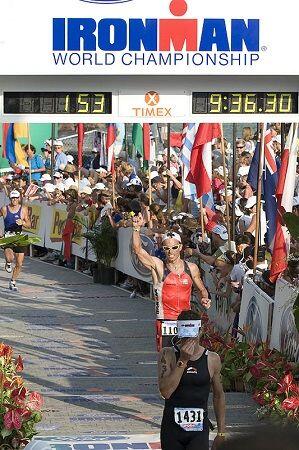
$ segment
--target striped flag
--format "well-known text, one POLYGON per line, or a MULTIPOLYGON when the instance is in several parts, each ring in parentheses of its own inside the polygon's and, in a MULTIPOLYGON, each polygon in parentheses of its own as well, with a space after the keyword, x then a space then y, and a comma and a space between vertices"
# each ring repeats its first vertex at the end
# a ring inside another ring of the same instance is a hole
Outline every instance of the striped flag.
POLYGON ((184 197, 192 200, 196 200, 196 188, 194 184, 192 184, 186 180, 190 170, 190 165, 191 153, 196 134, 198 128, 198 124, 191 123, 189 124, 185 124, 183 131, 183 143, 181 153, 181 158, 183 165, 183 185, 184 197))
POLYGON ((27 161, 25 152, 23 150, 19 141, 20 138, 28 138, 29 134, 29 128, 27 123, 4 123, 3 126, 3 157, 7 159, 11 163, 28 167, 28 163, 27 161))
POLYGON ((282 162, 278 181, 276 194, 277 200, 277 204, 276 231, 273 250, 270 275, 270 281, 275 282, 280 275, 287 267, 287 261, 290 243, 288 230, 283 221, 283 214, 287 212, 292 212, 293 204, 293 198, 295 186, 297 154, 298 150, 298 122, 294 125, 292 122, 282 156, 282 162))
POLYGON ((196 186, 197 197, 199 198, 211 191, 212 175, 212 141, 221 135, 221 131, 220 124, 214 123, 201 123, 198 128, 193 145, 191 153, 190 166, 190 170, 186 180, 192 183, 196 186))
POLYGON ((31 183, 28 187, 24 195, 24 197, 27 197, 28 198, 35 195, 39 188, 39 186, 35 184, 31 183))
POLYGON ((107 170, 113 174, 114 174, 114 148, 116 137, 116 128, 114 123, 110 123, 107 127, 107 133, 106 146, 108 161, 107 166, 107 170))
POLYGON ((140 123, 136 124, 133 124, 132 133, 132 139, 135 149, 144 160, 147 161, 154 162, 155 158, 155 146, 153 134, 149 123, 140 123))
POLYGON ((272 139, 276 134, 274 130, 268 129, 265 134, 264 142, 265 162, 265 169, 263 175, 263 197, 265 201, 264 205, 266 216, 267 224, 267 228, 266 241, 268 246, 270 250, 273 250, 275 234, 276 232, 276 221, 277 209, 276 190, 278 181, 278 177, 280 165, 279 161, 277 161, 272 143, 272 139))
POLYGON ((83 123, 79 123, 77 124, 78 140, 78 167, 81 168, 82 168, 83 162, 83 151, 84 133, 84 125, 83 123))

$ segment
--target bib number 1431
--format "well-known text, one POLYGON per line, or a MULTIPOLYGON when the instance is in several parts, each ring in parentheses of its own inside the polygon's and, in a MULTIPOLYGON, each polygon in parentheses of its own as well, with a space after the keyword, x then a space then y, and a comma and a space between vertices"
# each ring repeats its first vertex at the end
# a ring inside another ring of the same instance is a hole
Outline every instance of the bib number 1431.
POLYGON ((174 412, 175 418, 175 422, 182 428, 186 431, 203 431, 203 420, 204 410, 195 408, 175 408, 174 412))

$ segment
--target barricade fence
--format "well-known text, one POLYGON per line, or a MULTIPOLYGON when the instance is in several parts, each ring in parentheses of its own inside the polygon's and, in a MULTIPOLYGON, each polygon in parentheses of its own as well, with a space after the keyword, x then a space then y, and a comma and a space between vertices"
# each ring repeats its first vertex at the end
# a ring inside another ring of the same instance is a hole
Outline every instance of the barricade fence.
MULTIPOLYGON (((239 326, 248 330, 248 339, 253 342, 269 342, 271 347, 279 350, 288 355, 291 360, 299 361, 299 334, 296 328, 292 308, 298 294, 299 289, 282 279, 277 280, 274 300, 270 297, 250 278, 246 278, 244 283, 239 321, 239 326)), ((63 245, 62 234, 67 217, 66 205, 55 205, 51 206, 35 201, 28 206, 29 214, 31 221, 31 227, 25 231, 35 234, 42 240, 40 245, 52 250, 63 251, 63 245)), ((118 230, 118 254, 114 264, 115 269, 127 275, 148 283, 152 281, 150 271, 142 266, 132 251, 132 229, 122 228, 118 230)), ((208 265, 202 264, 204 283, 211 295, 212 301, 212 306, 209 311, 209 316, 221 332, 226 332, 231 327, 234 320, 235 314, 232 310, 231 305, 236 299, 233 293, 228 299, 216 295, 216 286, 208 265)), ((72 255, 95 262, 95 256, 88 246, 83 234, 86 228, 88 219, 83 213, 77 213, 71 251, 72 255)), ((145 233, 141 233, 142 245, 150 254, 154 254, 154 242, 145 233)))

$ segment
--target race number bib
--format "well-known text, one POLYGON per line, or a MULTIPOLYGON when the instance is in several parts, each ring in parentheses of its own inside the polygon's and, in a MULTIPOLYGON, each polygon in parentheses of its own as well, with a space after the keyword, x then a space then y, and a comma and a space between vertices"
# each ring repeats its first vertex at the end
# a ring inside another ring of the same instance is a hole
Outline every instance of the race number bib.
POLYGON ((177 333, 177 321, 162 321, 162 336, 169 336, 176 335, 177 333))
POLYGON ((174 417, 175 421, 183 430, 188 431, 203 431, 203 426, 204 410, 196 408, 174 408, 174 417))

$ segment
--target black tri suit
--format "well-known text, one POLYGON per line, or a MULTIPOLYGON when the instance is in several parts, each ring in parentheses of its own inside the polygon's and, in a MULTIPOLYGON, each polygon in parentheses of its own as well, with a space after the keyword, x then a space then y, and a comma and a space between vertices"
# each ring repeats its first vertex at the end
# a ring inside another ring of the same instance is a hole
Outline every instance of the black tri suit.
MULTIPOLYGON (((178 387, 173 393, 170 398, 165 400, 165 404, 161 427, 161 442, 162 450, 209 450, 209 427, 210 423, 208 417, 208 399, 210 391, 211 381, 208 366, 208 351, 204 350, 203 354, 195 361, 188 361, 178 387)), ((176 359, 178 362, 180 355, 179 349, 175 347, 176 353, 176 359)))

